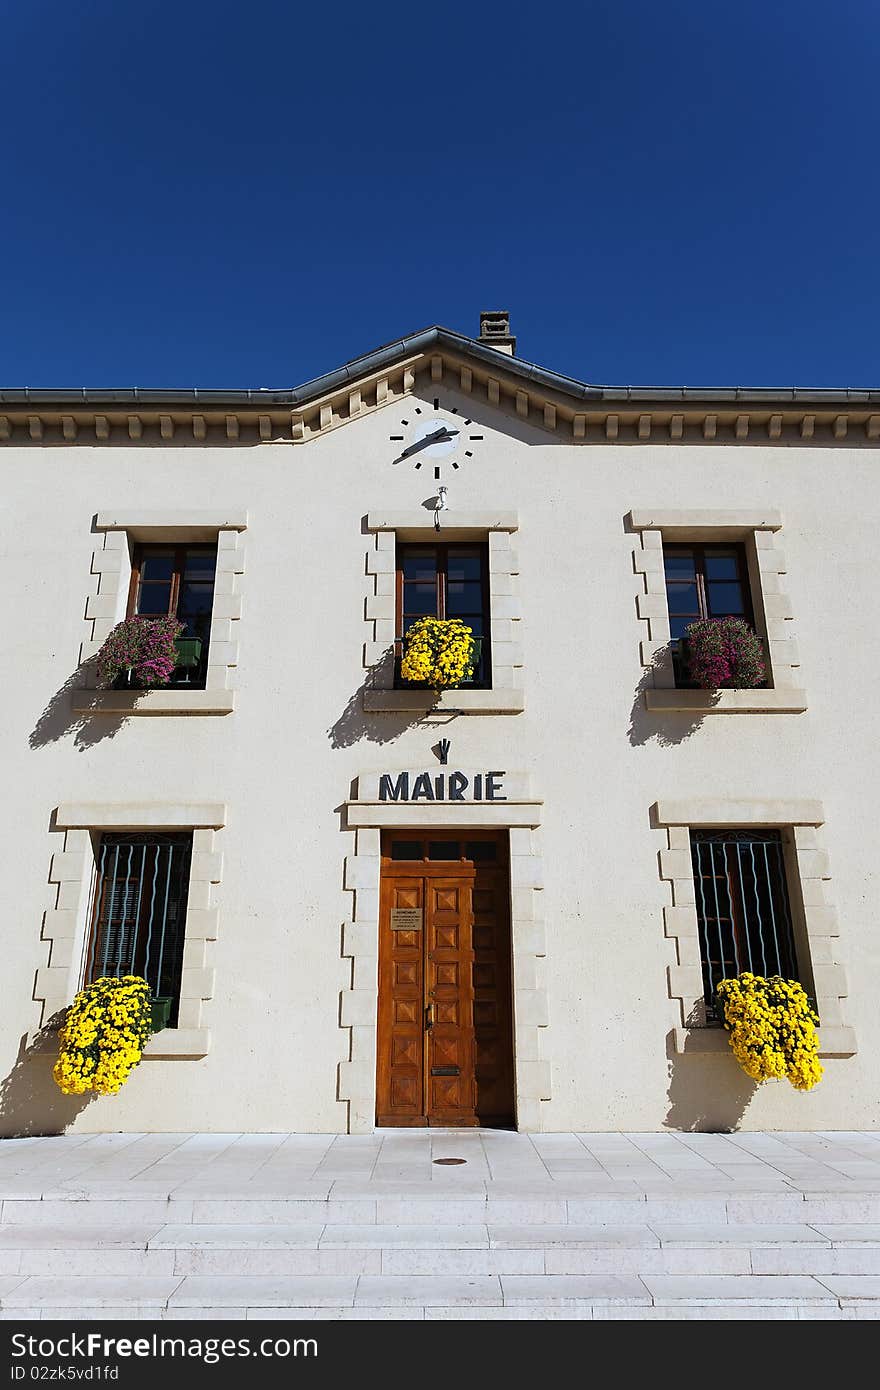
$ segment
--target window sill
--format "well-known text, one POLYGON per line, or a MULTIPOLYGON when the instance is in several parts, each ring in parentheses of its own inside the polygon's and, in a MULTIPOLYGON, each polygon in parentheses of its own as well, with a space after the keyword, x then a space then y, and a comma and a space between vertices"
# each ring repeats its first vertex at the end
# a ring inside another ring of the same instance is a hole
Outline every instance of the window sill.
MULTIPOLYGON (((724 1028, 707 1026, 695 1028, 675 1027, 675 1052, 680 1055, 726 1053, 730 1051, 727 1032, 724 1028)), ((846 1027, 819 1028, 820 1041, 819 1056, 824 1057, 846 1057, 855 1055, 858 1051, 853 1029, 846 1027)))
POLYGON ((803 690, 791 688, 710 691, 689 689, 655 688, 645 690, 645 705, 648 710, 655 713, 682 712, 705 714, 715 713, 726 714, 749 712, 766 713, 799 713, 807 710, 806 695, 803 690))
POLYGON ((166 1028, 152 1035, 143 1051, 143 1059, 196 1058, 204 1057, 210 1050, 210 1031, 206 1029, 186 1029, 166 1028))
POLYGON ((525 709, 523 690, 506 688, 497 690, 468 690, 460 689, 444 691, 438 696, 432 691, 417 689, 372 689, 364 690, 363 703, 365 712, 459 712, 463 714, 517 714, 525 709))
POLYGON ((74 693, 73 710, 78 713, 113 715, 168 715, 183 714, 224 715, 233 712, 235 691, 220 689, 171 689, 147 691, 103 691, 81 690, 74 693))
MULTIPOLYGON (((186 1029, 166 1028, 152 1035, 143 1050, 143 1060, 177 1058, 199 1058, 207 1055, 210 1047, 210 1031, 206 1029, 186 1029)), ((34 1052, 57 1055, 59 1045, 57 1031, 43 1031, 29 1037, 29 1045, 34 1052)))

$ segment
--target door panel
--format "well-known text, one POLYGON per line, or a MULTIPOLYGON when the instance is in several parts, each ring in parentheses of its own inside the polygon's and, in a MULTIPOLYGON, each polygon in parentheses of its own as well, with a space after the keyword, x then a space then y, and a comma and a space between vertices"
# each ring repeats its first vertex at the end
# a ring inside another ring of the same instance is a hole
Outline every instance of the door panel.
POLYGON ((426 1109, 429 1123, 475 1124, 474 1089, 470 922, 473 874, 456 878, 431 878, 426 880, 427 901, 425 982, 428 1017, 426 1071, 427 1090, 426 1109))
MULTIPOLYGON (((377 1123, 391 1125, 510 1125, 514 1112, 509 906, 505 843, 483 831, 483 841, 492 840, 489 863, 463 857, 447 861, 436 854, 443 832, 433 832, 418 852, 422 857, 390 860, 391 831, 383 840, 379 954, 379 1009, 377 1044, 377 1123), (416 909, 422 914, 420 930, 392 928, 394 908, 416 909)), ((402 833, 394 832, 394 843, 399 846, 402 833)))
POLYGON ((510 938, 507 902, 508 888, 506 876, 497 870, 479 872, 473 895, 473 989, 476 1110, 484 1122, 500 1122, 512 1115, 514 1087, 512 1037, 510 938))
POLYGON ((422 930, 391 930, 391 909, 423 909, 424 887, 421 878, 390 882, 383 879, 380 896, 380 948, 379 997, 386 1005, 380 1012, 377 1093, 391 1118, 380 1118, 379 1123, 424 1124, 423 1074, 424 1050, 423 959, 422 930))

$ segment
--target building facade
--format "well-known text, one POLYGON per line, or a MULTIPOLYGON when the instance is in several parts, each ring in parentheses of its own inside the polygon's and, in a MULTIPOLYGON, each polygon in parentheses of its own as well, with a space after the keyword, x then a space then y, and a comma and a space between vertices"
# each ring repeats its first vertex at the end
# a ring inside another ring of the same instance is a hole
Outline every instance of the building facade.
POLYGON ((13 592, 4 696, 2 1134, 113 1130, 369 1132, 377 1125, 514 1125, 523 1130, 857 1129, 878 1123, 878 877, 871 809, 880 772, 871 681, 878 670, 878 633, 865 616, 880 532, 880 392, 595 388, 520 360, 504 316, 484 315, 478 340, 435 328, 380 349, 294 391, 0 391, 4 572, 13 592), (62 1097, 51 1077, 57 1021, 85 979, 133 970, 147 975, 166 1012, 141 1064, 115 1098, 62 1097), (801 979, 819 1010, 824 1081, 807 1095, 777 1081, 756 1089, 738 1068, 711 1010, 716 979, 747 968, 801 979), (768 674, 760 688, 711 692, 689 686, 677 642, 693 617, 742 614, 762 639, 768 674), (97 688, 96 657, 115 623, 132 614, 177 616, 188 655, 165 689, 97 688), (473 680, 438 697, 400 679, 400 637, 418 616, 461 616, 482 640, 473 680))

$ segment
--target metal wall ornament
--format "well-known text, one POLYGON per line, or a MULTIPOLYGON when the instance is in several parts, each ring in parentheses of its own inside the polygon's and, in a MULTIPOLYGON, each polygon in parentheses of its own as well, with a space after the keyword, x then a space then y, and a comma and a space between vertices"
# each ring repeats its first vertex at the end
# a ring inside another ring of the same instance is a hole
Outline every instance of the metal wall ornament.
POLYGON ((447 738, 441 738, 433 748, 441 765, 447 765, 449 752, 451 747, 451 741, 447 738))

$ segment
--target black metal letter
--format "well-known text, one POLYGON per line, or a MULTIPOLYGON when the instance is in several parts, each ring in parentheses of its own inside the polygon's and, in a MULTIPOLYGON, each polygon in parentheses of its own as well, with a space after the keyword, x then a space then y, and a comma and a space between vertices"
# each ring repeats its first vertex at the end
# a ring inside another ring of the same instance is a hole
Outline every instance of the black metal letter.
POLYGON ((450 801, 465 801, 464 792, 467 788, 469 784, 469 780, 466 775, 459 771, 450 773, 448 787, 450 801))
POLYGON ((431 779, 429 773, 422 773, 417 777, 413 788, 411 800, 415 801, 419 799, 434 800, 434 792, 431 783, 431 779))
POLYGON ((488 801, 507 801, 507 796, 500 794, 497 783, 505 775, 505 771, 491 771, 486 774, 486 796, 488 801))
POLYGON ((409 772, 403 772, 398 775, 396 782, 392 782, 392 777, 388 774, 382 774, 380 779, 379 794, 379 801, 391 800, 396 801, 401 800, 405 801, 409 800, 409 772))

